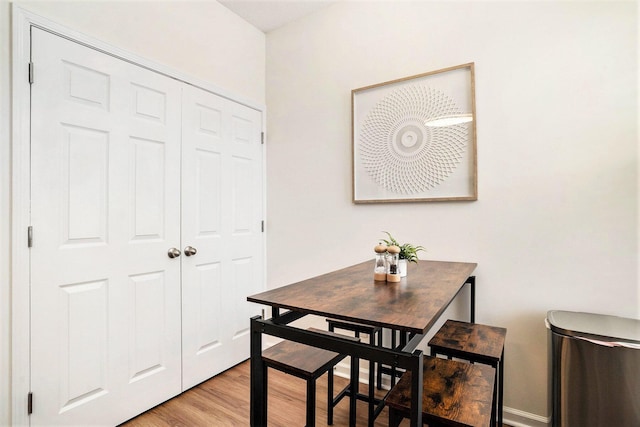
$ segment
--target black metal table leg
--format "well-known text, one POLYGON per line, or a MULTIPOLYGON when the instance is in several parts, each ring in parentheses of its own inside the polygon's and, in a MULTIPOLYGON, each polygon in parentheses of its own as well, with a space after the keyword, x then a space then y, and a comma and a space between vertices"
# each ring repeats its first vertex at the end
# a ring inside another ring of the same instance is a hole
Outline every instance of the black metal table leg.
POLYGON ((470 276, 465 283, 470 285, 470 323, 475 323, 475 310, 476 288, 476 277, 474 276, 470 276))
POLYGON ((250 362, 250 370, 251 374, 250 379, 250 408, 250 424, 254 427, 262 427, 267 425, 267 406, 266 402, 267 396, 267 378, 266 367, 262 357, 262 334, 261 325, 257 321, 261 319, 261 316, 256 316, 251 319, 251 326, 250 351, 251 355, 250 362))
POLYGON ((504 389, 504 348, 503 348, 500 361, 499 362, 499 366, 498 373, 499 377, 498 390, 498 422, 500 427, 502 427, 503 423, 503 411, 504 389))
POLYGON ((422 427, 422 404, 423 386, 422 382, 423 378, 423 356, 422 351, 417 350, 412 354, 417 357, 413 358, 408 369, 411 371, 411 410, 410 423, 411 427, 422 427))

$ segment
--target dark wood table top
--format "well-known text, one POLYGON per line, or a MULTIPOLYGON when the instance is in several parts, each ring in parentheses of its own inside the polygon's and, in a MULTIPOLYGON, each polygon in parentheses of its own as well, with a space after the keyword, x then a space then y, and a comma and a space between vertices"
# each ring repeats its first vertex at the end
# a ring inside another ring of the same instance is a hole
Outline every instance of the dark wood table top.
POLYGON ((377 282, 373 280, 374 261, 372 260, 296 283, 247 297, 248 301, 283 309, 288 309, 304 313, 363 323, 420 334, 426 333, 454 298, 477 266, 475 263, 433 261, 422 260, 417 264, 409 263, 407 276, 398 283, 377 282))

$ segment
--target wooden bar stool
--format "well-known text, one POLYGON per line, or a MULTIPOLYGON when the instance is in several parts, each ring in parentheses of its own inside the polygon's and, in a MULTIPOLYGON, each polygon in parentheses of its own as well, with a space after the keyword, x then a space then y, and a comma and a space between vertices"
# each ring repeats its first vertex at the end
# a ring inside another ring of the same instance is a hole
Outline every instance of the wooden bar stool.
MULTIPOLYGON (((306 380, 307 384, 306 409, 306 427, 315 427, 316 387, 316 380, 325 373, 332 370, 334 366, 346 357, 345 355, 292 341, 283 341, 261 352, 266 366, 300 378, 306 380)), ((328 384, 328 415, 327 424, 333 424, 333 408, 342 398, 333 399, 333 381, 328 384)), ((357 387, 358 381, 357 369, 358 359, 352 357, 351 366, 351 387, 357 387)), ((352 399, 350 419, 355 423, 355 395, 352 399)), ((361 341, 357 338, 340 335, 340 337, 356 341, 361 341)), ((332 333, 312 328, 308 329, 313 331, 328 334, 332 333)))
MULTIPOLYGON (((348 321, 333 319, 325 319, 328 323, 328 328, 332 333, 336 329, 351 331, 355 332, 355 337, 359 338, 361 333, 369 336, 369 344, 373 345, 382 346, 382 328, 377 326, 362 324, 348 321)), ((362 400, 368 401, 368 426, 372 427, 376 416, 376 404, 374 387, 375 385, 375 362, 369 361, 369 377, 368 396, 361 396, 362 400)), ((382 389, 381 380, 381 374, 378 377, 378 389, 382 389)), ((333 382, 333 371, 330 374, 330 381, 333 382)), ((355 392, 358 397, 358 390, 356 387, 355 392)), ((382 410, 382 405, 379 410, 382 410)))
POLYGON ((445 355, 450 359, 453 357, 466 360, 472 363, 480 363, 489 365, 497 370, 495 381, 494 393, 497 397, 492 413, 492 425, 496 424, 501 427, 503 423, 503 384, 504 362, 504 349, 506 334, 505 328, 484 325, 451 320, 447 320, 440 329, 428 343, 432 356, 445 355))
MULTIPOLYGON (((487 427, 491 424, 494 390, 495 369, 487 365, 479 364, 472 364, 428 356, 424 356, 423 377, 423 390, 422 413, 423 424, 427 424, 431 427, 451 426, 462 427, 487 427)), ((397 427, 404 418, 410 418, 411 386, 411 372, 406 372, 385 398, 385 402, 389 409, 389 427, 397 427)))

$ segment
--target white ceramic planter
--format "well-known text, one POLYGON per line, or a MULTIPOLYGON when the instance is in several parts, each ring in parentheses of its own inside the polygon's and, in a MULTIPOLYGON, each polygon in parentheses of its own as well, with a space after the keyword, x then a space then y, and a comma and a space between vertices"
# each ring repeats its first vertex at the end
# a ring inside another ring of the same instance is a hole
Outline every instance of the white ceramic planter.
POLYGON ((406 277, 407 275, 407 264, 408 264, 406 259, 400 259, 399 262, 399 268, 400 276, 402 277, 406 277))

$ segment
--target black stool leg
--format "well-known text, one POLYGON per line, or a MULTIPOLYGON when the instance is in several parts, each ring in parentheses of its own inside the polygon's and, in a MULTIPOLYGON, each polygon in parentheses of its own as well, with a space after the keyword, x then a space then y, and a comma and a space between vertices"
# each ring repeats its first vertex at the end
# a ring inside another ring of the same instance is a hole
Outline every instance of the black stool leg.
POLYGON ((390 407, 389 410, 389 427, 398 427, 403 419, 404 417, 400 412, 390 407))
POLYGON ((492 409, 491 414, 491 424, 492 426, 496 426, 497 418, 497 407, 498 403, 497 399, 498 393, 497 387, 498 381, 498 375, 497 370, 495 376, 494 380, 493 401, 492 409))
POLYGON ((328 373, 328 404, 327 409, 328 413, 327 418, 327 425, 333 425, 334 405, 334 397, 333 393, 334 389, 334 378, 333 373, 334 367, 332 366, 328 373))
MULTIPOLYGON (((377 378, 377 386, 378 390, 382 390, 382 374, 381 365, 382 364, 378 363, 377 378)), ((383 330, 381 328, 378 333, 377 341, 377 345, 378 347, 382 347, 383 330)))
POLYGON ((315 418, 316 396, 316 383, 315 379, 308 379, 307 382, 307 397, 306 420, 306 427, 315 427, 315 418))
POLYGON ((264 382, 263 391, 264 397, 263 401, 264 407, 263 411, 264 415, 264 422, 266 423, 268 419, 267 415, 268 401, 268 373, 269 369, 266 365, 264 368, 264 382))
MULTIPOLYGON (((331 367, 328 373, 328 406, 327 425, 333 425, 334 406, 333 402, 334 376, 334 367, 331 367)), ((333 324, 329 323, 328 331, 334 332, 334 328, 333 324)))
MULTIPOLYGON (((375 362, 370 361, 369 366, 369 382, 368 391, 369 395, 368 410, 368 426, 373 427, 374 423, 374 413, 375 407, 374 403, 375 391, 374 392, 375 384, 375 362)), ((373 345, 374 335, 373 333, 369 335, 369 343, 373 345)))
POLYGON ((351 355, 351 368, 350 399, 349 422, 349 427, 356 427, 356 409, 357 397, 359 381, 359 374, 358 370, 359 364, 359 359, 351 355))
MULTIPOLYGON (((392 389, 395 385, 396 379, 396 369, 395 365, 391 367, 391 387, 392 389)), ((395 330, 391 330, 391 345, 392 349, 396 349, 396 332, 395 330)))

